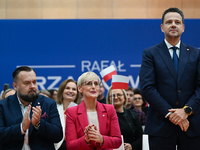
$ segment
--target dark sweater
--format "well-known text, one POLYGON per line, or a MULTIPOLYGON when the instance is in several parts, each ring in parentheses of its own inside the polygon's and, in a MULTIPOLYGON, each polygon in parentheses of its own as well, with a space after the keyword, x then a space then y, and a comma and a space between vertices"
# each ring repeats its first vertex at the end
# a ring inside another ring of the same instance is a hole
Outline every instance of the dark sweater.
POLYGON ((131 110, 125 109, 124 107, 124 112, 122 113, 117 112, 117 114, 119 122, 121 133, 123 135, 124 143, 130 143, 132 147, 133 150, 142 150, 142 135, 143 133, 141 124, 138 118, 137 113, 131 110))

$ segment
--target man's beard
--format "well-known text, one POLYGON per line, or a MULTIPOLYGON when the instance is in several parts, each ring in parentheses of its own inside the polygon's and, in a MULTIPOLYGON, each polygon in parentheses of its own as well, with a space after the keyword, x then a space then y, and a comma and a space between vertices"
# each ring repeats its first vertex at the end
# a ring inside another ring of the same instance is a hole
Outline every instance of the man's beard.
POLYGON ((26 95, 21 93, 19 89, 18 92, 19 98, 20 98, 25 101, 28 102, 33 102, 38 99, 39 95, 35 90, 31 90, 27 93, 33 92, 34 91, 36 93, 26 94, 26 95))

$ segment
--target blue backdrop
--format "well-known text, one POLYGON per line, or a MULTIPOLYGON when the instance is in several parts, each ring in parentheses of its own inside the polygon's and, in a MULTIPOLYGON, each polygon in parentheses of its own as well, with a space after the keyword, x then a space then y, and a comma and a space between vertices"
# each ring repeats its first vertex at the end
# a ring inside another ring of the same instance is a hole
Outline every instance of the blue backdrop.
MULTIPOLYGON (((75 80, 84 72, 89 71, 93 71, 100 75, 99 72, 103 69, 111 65, 111 64, 115 66, 118 74, 125 75, 130 77, 130 86, 135 87, 133 88, 139 87, 139 79, 138 75, 142 58, 142 51, 146 48, 161 42, 164 38, 164 34, 160 30, 161 19, 147 20, 140 19, 138 20, 126 20, 120 19, 122 20, 0 20, 0 43, 1 49, 0 56, 0 68, 1 72, 0 85, 0 90, 3 90, 4 83, 8 83, 12 88, 12 72, 19 66, 26 65, 34 68, 37 74, 37 77, 39 89, 43 89, 58 88, 62 81, 68 78, 72 78, 75 80)), ((184 43, 200 48, 200 19, 186 19, 185 21, 186 29, 181 38, 184 43)), ((112 84, 109 80, 105 86, 107 88, 112 84)))

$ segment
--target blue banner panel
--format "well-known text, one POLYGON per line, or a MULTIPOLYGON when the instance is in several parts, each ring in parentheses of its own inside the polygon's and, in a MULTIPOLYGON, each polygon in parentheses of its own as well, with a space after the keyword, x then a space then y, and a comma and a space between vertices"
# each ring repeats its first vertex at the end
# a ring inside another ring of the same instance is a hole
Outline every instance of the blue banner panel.
MULTIPOLYGON (((0 85, 0 90, 2 90, 4 83, 8 83, 12 88, 12 72, 19 66, 26 65, 34 68, 37 74, 37 77, 39 89, 45 89, 58 88, 62 81, 68 78, 72 78, 76 81, 83 72, 89 71, 93 71, 99 75, 100 71, 111 65, 115 66, 118 74, 129 76, 130 80, 129 85, 135 88, 139 86, 139 79, 138 75, 142 58, 142 51, 146 48, 161 42, 164 38, 164 34, 160 30, 161 19, 151 19, 145 20, 141 19, 127 20, 119 19, 121 20, 0 20, 0 42, 1 48, 0 57, 0 68, 1 72, 0 85)), ((186 29, 182 36, 182 41, 187 44, 191 45, 195 47, 200 47, 200 19, 186 19, 185 21, 186 29)), ((105 84, 106 90, 111 85, 111 81, 109 81, 105 84)))

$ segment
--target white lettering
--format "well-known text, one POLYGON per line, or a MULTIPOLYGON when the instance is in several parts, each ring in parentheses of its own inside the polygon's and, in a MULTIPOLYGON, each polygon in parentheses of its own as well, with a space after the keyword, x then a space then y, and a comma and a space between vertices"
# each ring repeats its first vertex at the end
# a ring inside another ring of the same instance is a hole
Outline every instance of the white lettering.
POLYGON ((113 65, 115 68, 117 72, 118 70, 114 61, 111 61, 110 65, 113 65))
POLYGON ((100 71, 100 69, 99 65, 97 61, 93 61, 95 62, 93 63, 91 71, 97 70, 100 71))
POLYGON ((132 76, 130 74, 129 77, 130 83, 133 88, 138 88, 139 82, 139 75, 138 75, 135 83, 134 80, 132 76))
POLYGON ((102 60, 101 63, 101 70, 102 70, 108 67, 108 64, 105 64, 110 62, 107 60, 102 60))
POLYGON ((38 86, 42 89, 45 89, 44 85, 46 84, 46 78, 42 76, 37 76, 36 78, 37 80, 41 80, 41 82, 39 82, 37 81, 38 86))
POLYGON ((119 72, 126 72, 126 69, 122 69, 123 65, 124 66, 123 62, 122 65, 120 59, 118 62, 118 66, 119 72))
POLYGON ((108 84, 103 80, 102 79, 102 83, 105 89, 108 90, 109 88, 108 84))
POLYGON ((54 80, 48 87, 47 89, 57 89, 59 88, 54 86, 63 78, 60 76, 48 76, 47 79, 52 80, 54 80))
POLYGON ((97 62, 99 61, 94 61, 92 64, 91 61, 87 60, 85 60, 80 63, 82 63, 82 67, 81 68, 82 72, 89 71, 94 71, 96 70, 100 72, 102 70, 108 67, 108 66, 112 65, 115 67, 116 71, 122 72, 126 72, 126 69, 122 68, 125 67, 125 64, 120 61, 122 60, 118 60, 117 65, 116 64, 114 60, 111 61, 111 63, 109 60, 104 60, 100 61, 100 63, 97 62), (110 65, 109 65, 109 61, 110 63, 110 65))
POLYGON ((68 76, 67 80, 68 79, 73 79, 74 80, 73 76, 68 76))
POLYGON ((85 72, 84 68, 88 69, 86 70, 89 71, 90 71, 91 62, 89 61, 82 61, 82 72, 85 72))

